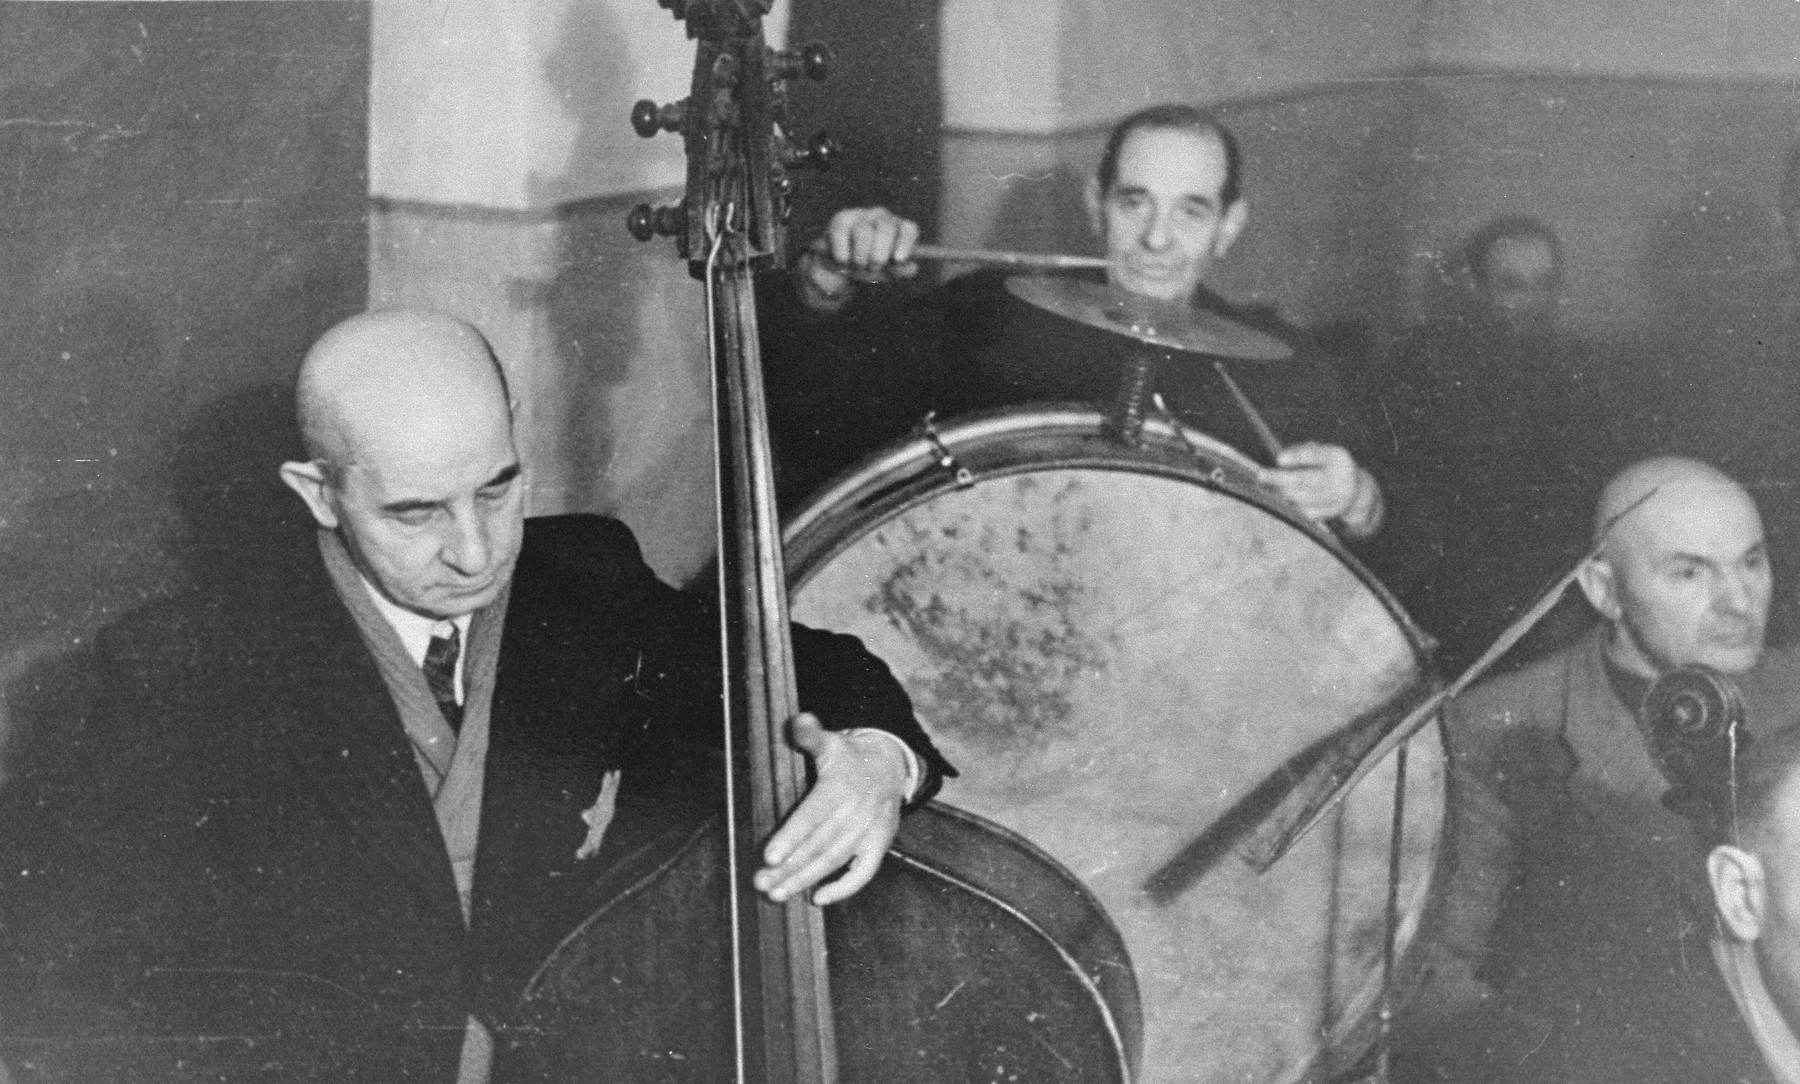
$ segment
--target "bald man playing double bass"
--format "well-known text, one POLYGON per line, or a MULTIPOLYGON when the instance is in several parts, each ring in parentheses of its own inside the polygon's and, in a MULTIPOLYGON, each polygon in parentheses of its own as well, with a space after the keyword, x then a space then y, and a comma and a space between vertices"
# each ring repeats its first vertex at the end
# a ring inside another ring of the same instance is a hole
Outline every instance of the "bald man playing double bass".
MULTIPOLYGON (((149 608, 104 631, 92 658, 91 700, 54 752, 8 785, 4 831, 15 858, 0 889, 7 939, 0 1032, 14 1077, 28 1081, 483 1081, 509 1079, 513 1050, 533 1036, 507 1027, 521 991, 538 965, 597 903, 586 891, 625 854, 649 843, 716 769, 721 696, 717 626, 699 604, 655 579, 624 524, 591 515, 524 518, 525 485, 503 373, 478 331, 443 315, 399 310, 356 317, 327 333, 303 361, 296 390, 306 457, 278 468, 318 528, 237 581, 149 608)), ((893 836, 902 804, 929 796, 946 770, 889 672, 852 638, 795 629, 803 714, 791 734, 816 769, 812 790, 768 844, 755 886, 776 900, 816 888, 816 902, 840 900, 868 882, 893 836)))

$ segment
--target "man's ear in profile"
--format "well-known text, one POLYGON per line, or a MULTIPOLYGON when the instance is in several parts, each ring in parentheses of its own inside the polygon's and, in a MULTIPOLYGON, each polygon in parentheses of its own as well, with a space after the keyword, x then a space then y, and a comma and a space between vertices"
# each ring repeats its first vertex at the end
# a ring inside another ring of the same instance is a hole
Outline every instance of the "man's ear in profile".
POLYGON ((1213 243, 1213 254, 1215 259, 1223 259, 1241 236, 1247 227, 1249 220, 1248 199, 1242 197, 1225 209, 1222 215, 1219 228, 1213 243))
POLYGON ((338 525, 338 519, 332 499, 332 484, 322 461, 291 461, 283 463, 279 469, 282 481, 304 501, 316 522, 325 529, 335 529, 338 525))
POLYGON ((1760 858, 1752 852, 1731 844, 1722 844, 1712 849, 1707 859, 1707 871, 1714 898, 1716 911, 1726 931, 1737 940, 1750 944, 1759 938, 1765 920, 1767 901, 1765 873, 1760 858))
POLYGON ((1608 622, 1616 622, 1622 617, 1622 605, 1619 599, 1616 570, 1606 556, 1593 556, 1583 561, 1576 575, 1576 581, 1587 602, 1608 622))

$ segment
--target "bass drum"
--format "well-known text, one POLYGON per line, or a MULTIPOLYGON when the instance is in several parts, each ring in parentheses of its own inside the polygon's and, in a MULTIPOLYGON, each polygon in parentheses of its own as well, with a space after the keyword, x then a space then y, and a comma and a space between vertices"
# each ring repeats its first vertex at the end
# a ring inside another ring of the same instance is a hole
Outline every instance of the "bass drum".
MULTIPOLYGON (((947 781, 940 800, 1022 834, 1067 866, 1095 893, 1125 935, 1145 1016, 1141 1083, 1324 1079, 1346 1070, 1371 1046, 1380 991, 1395 789, 1393 757, 1366 778, 1334 815, 1263 875, 1230 855, 1170 901, 1153 902, 1145 882, 1287 758, 1422 681, 1423 639, 1392 600, 1333 538, 1256 480, 1255 466, 1234 450, 1185 428, 1150 421, 1137 448, 1113 440, 1101 413, 1074 407, 1014 410, 968 417, 878 455, 819 494, 787 529, 793 615, 806 624, 859 635, 904 683, 927 730, 961 774, 947 781)), ((1442 736, 1428 729, 1410 744, 1400 856, 1400 946, 1412 941, 1432 885, 1445 806, 1442 736)))

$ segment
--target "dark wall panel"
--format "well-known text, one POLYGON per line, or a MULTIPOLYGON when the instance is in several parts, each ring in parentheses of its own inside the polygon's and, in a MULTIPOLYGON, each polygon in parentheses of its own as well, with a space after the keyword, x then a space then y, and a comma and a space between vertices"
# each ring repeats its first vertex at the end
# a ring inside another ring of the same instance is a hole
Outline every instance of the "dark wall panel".
POLYGON ((306 345, 324 327, 362 306, 366 292, 368 9, 363 3, 11 3, 0 5, 0 236, 0 371, 7 383, 0 412, 0 677, 14 677, 29 659, 67 644, 120 610, 177 586, 241 550, 233 541, 271 507, 272 464, 292 448, 284 387, 306 345))
POLYGON ((843 154, 827 173, 808 176, 795 212, 795 237, 804 240, 819 232, 836 208, 882 204, 921 223, 929 239, 937 230, 943 111, 939 66, 940 0, 887 0, 881 3, 847 3, 842 0, 792 0, 789 38, 795 45, 820 40, 832 50, 831 72, 824 84, 801 84, 794 89, 796 134, 809 140, 816 130, 834 135, 843 154))

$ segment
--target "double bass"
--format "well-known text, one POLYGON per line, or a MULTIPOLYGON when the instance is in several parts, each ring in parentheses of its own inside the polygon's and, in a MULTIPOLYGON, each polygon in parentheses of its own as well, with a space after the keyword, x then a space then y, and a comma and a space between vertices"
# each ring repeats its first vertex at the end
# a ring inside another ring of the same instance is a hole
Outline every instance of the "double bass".
POLYGON ((508 1062, 521 1077, 549 1081, 829 1084, 836 1082, 1017 1081, 1125 1084, 1135 1072, 1143 1027, 1135 983, 1123 940, 1097 902, 1075 877, 1028 842, 972 815, 930 805, 908 814, 877 878, 851 899, 823 910, 803 898, 773 904, 750 887, 761 847, 805 791, 806 764, 787 741, 785 727, 798 710, 780 533, 759 358, 753 275, 785 265, 784 226, 794 170, 827 157, 823 140, 801 149, 787 130, 787 82, 801 74, 823 78, 827 55, 818 46, 783 54, 765 45, 761 22, 773 0, 660 0, 685 26, 697 49, 690 96, 672 105, 639 102, 631 118, 640 135, 679 131, 687 147, 687 190, 678 206, 634 209, 629 225, 637 237, 672 236, 705 290, 714 379, 726 753, 717 797, 705 795, 693 772, 629 781, 620 798, 652 807, 651 830, 595 882, 588 917, 557 947, 524 991, 520 1014, 530 1039, 508 1062))

